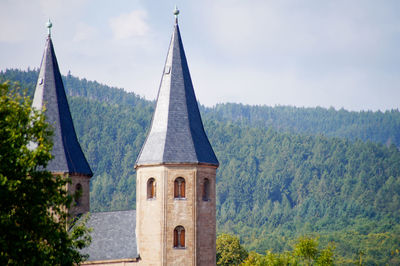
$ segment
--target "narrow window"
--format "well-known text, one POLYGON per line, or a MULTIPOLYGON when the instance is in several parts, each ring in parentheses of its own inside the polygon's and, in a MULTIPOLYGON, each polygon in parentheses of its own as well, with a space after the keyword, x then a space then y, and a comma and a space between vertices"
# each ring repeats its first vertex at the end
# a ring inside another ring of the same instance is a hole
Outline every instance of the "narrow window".
POLYGON ((79 182, 78 184, 76 184, 75 188, 74 199, 76 206, 79 206, 81 204, 82 192, 82 186, 79 182))
POLYGON ((180 177, 179 177, 175 179, 174 184, 174 198, 185 198, 185 182, 184 178, 180 177))
POLYGON ((174 230, 174 248, 184 248, 185 246, 185 230, 183 226, 177 226, 174 230))
POLYGON ((209 180, 206 178, 205 177, 203 184, 203 190, 202 195, 203 201, 209 201, 210 199, 210 187, 209 180))
POLYGON ((154 199, 156 196, 156 183, 154 178, 150 178, 147 183, 147 199, 154 199))

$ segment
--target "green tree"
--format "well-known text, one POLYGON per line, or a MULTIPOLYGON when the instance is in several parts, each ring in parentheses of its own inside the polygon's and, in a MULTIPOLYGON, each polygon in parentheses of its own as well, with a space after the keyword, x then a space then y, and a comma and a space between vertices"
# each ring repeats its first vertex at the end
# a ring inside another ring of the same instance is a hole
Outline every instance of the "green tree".
POLYGON ((8 83, 0 84, 0 265, 72 265, 81 262, 85 257, 80 254, 78 250, 87 244, 88 240, 87 229, 81 224, 77 226, 68 234, 67 229, 67 215, 66 211, 71 202, 71 198, 65 190, 66 180, 59 176, 53 176, 50 172, 43 170, 51 157, 51 129, 45 121, 44 115, 31 108, 31 100, 20 93, 18 88, 10 89, 8 83))
POLYGON ((240 265, 243 266, 275 266, 292 265, 296 265, 298 264, 297 260, 290 252, 286 252, 281 254, 277 253, 274 253, 270 251, 267 251, 265 256, 263 256, 259 254, 254 252, 250 252, 248 258, 240 265))
POLYGON ((334 259, 334 253, 333 255, 334 246, 330 245, 326 248, 321 250, 317 247, 319 246, 318 239, 310 237, 302 237, 297 240, 293 251, 288 251, 281 253, 274 253, 268 249, 264 256, 254 252, 250 252, 247 258, 241 265, 244 266, 269 266, 274 265, 278 266, 285 265, 310 265, 329 266, 333 265, 334 259))
POLYGON ((293 252, 293 255, 298 258, 307 265, 319 265, 324 266, 333 265, 334 257, 333 251, 335 247, 331 245, 324 249, 320 250, 319 247, 319 243, 317 238, 307 237, 309 236, 300 237, 295 245, 293 252))
POLYGON ((246 259, 248 255, 247 251, 241 245, 238 237, 232 235, 226 234, 222 234, 217 237, 216 243, 216 247, 217 265, 238 265, 246 259))
POLYGON ((334 252, 335 248, 333 245, 327 245, 329 246, 319 252, 319 255, 316 261, 317 265, 325 266, 329 266, 334 264, 334 255, 333 250, 334 252))
POLYGON ((312 261, 316 260, 316 259, 318 255, 318 243, 316 239, 309 237, 300 237, 294 249, 294 255, 299 257, 303 259, 306 263, 307 265, 311 265, 312 261))

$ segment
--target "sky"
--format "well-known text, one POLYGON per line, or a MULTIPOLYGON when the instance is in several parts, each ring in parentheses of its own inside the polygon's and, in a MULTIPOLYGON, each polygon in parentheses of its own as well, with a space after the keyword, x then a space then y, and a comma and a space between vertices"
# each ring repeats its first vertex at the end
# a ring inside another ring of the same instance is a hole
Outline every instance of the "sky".
POLYGON ((70 71, 72 75, 130 91, 148 99, 155 99, 157 93, 174 23, 173 11, 176 4, 180 10, 179 23, 185 50, 197 98, 203 105, 210 106, 220 103, 232 102, 255 105, 288 105, 300 107, 331 107, 356 111, 365 110, 383 110, 400 109, 400 1, 394 0, 281 0, 277 1, 261 0, 161 0, 0 0, 0 70, 11 68, 39 68, 47 34, 46 22, 50 18, 53 24, 52 37, 61 73, 66 74, 70 71))

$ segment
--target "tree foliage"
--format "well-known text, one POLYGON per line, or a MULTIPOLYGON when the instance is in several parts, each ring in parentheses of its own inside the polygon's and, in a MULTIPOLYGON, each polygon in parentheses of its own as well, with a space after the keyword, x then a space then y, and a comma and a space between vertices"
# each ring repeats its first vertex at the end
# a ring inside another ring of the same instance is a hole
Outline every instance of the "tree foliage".
POLYGON ((319 247, 319 243, 317 238, 305 236, 298 238, 292 250, 281 253, 274 253, 268 249, 265 255, 262 255, 255 252, 250 252, 248 257, 246 259, 241 265, 244 266, 264 266, 297 265, 310 265, 329 266, 334 265, 334 246, 330 244, 326 248, 322 249, 319 247))
POLYGON ((216 247, 217 265, 227 266, 232 265, 237 265, 241 264, 248 255, 247 251, 244 248, 240 243, 239 238, 235 236, 227 234, 222 234, 217 237, 216 243, 216 247))
POLYGON ((59 176, 54 176, 49 172, 43 170, 47 163, 51 158, 51 130, 45 120, 44 116, 31 108, 31 101, 17 90, 9 89, 8 84, 0 84, 0 91, 0 241, 0 265, 70 265, 78 263, 85 258, 76 250, 87 243, 86 229, 80 227, 70 236, 66 229, 67 214, 65 210, 69 206, 71 199, 65 190, 66 180, 59 176))
MULTIPOLYGON (((285 106, 249 106, 238 104, 221 104, 211 108, 201 107, 205 129, 220 162, 220 166, 217 172, 217 232, 239 235, 244 247, 259 253, 269 250, 274 254, 291 249, 291 240, 306 234, 318 233, 321 245, 325 246, 333 240, 336 244, 336 254, 344 259, 342 263, 351 263, 360 260, 360 253, 364 263, 384 264, 399 261, 400 239, 400 143, 400 112, 396 110, 381 112, 362 111, 358 112, 320 108, 300 108, 285 106)), ((80 143, 95 174, 91 184, 91 206, 93 211, 119 210, 135 208, 135 172, 133 167, 150 123, 154 102, 147 101, 134 94, 68 75, 64 77, 73 119, 80 143)), ((37 71, 8 70, 0 74, 0 79, 18 80, 33 90, 37 76, 37 71)))
POLYGON ((203 111, 207 119, 214 119, 220 121, 233 122, 242 126, 248 126, 266 129, 271 128, 286 132, 315 135, 322 134, 333 137, 343 137, 352 140, 360 139, 364 141, 370 141, 382 143, 389 145, 393 144, 400 147, 400 113, 398 109, 388 110, 384 112, 380 111, 348 111, 342 108, 338 110, 332 107, 328 109, 320 107, 311 108, 287 106, 253 106, 236 103, 222 103, 210 108, 204 108, 203 111))

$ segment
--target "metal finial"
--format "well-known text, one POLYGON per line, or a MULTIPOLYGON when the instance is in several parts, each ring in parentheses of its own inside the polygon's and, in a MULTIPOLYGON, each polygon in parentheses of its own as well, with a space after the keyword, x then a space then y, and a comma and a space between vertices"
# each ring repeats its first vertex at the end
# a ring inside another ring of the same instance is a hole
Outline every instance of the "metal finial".
POLYGON ((173 13, 175 16, 175 22, 177 25, 178 21, 178 16, 180 12, 179 11, 176 5, 175 8, 173 12, 173 13))
POLYGON ((50 20, 50 18, 47 23, 46 24, 46 25, 48 29, 48 35, 50 36, 51 35, 51 31, 52 23, 50 20))

